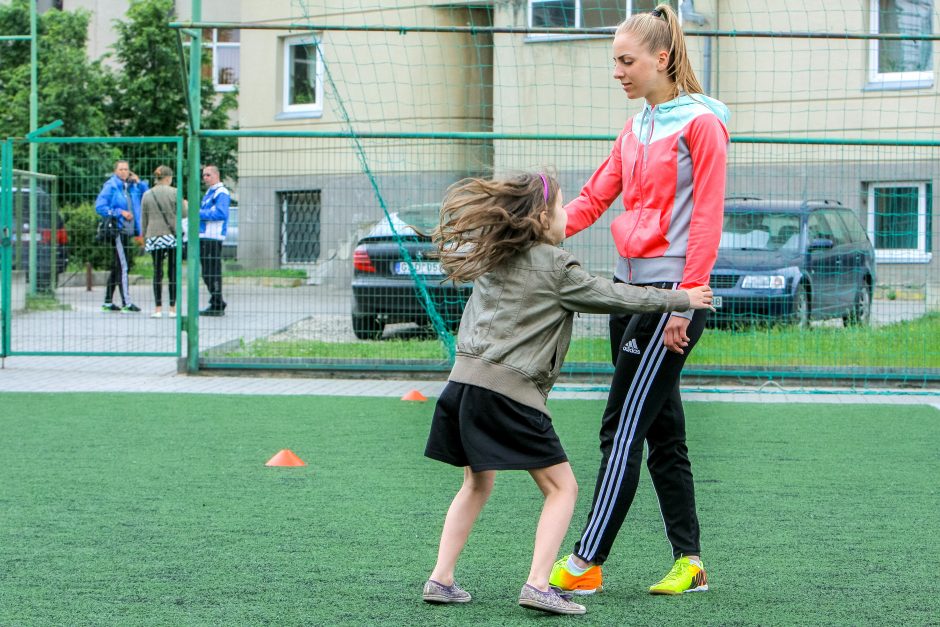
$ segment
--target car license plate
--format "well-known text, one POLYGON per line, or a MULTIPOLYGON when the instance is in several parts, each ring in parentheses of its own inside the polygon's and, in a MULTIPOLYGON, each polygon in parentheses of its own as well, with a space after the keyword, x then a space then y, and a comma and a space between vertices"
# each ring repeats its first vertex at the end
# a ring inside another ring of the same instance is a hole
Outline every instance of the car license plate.
POLYGON ((722 296, 713 296, 713 307, 717 309, 722 307, 722 296))
MULTIPOLYGON (((443 271, 440 262, 416 261, 412 263, 416 274, 423 275, 442 275, 443 271)), ((404 262, 396 262, 394 266, 394 273, 398 275, 409 275, 410 271, 408 263, 404 262)))

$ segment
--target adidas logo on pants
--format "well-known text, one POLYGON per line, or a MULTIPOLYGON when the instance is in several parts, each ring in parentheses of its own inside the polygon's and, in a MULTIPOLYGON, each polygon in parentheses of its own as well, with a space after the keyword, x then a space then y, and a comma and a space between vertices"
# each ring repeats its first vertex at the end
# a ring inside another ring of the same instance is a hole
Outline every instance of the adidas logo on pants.
POLYGON ((641 354, 641 351, 638 346, 636 339, 632 339, 622 346, 622 351, 634 354, 641 354))

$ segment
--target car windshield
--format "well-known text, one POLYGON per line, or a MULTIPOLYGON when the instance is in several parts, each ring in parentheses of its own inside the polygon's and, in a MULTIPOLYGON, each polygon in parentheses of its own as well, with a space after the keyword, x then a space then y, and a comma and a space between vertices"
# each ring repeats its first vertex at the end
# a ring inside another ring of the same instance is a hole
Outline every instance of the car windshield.
POLYGON ((768 251, 784 250, 798 251, 800 247, 800 215, 791 213, 758 212, 725 212, 719 248, 726 249, 768 251))
MULTIPOLYGON (((438 226, 440 217, 440 203, 429 203, 409 206, 389 214, 395 229, 399 236, 409 236, 417 234, 430 237, 434 229, 438 226)), ((371 237, 391 237, 393 234, 387 219, 383 218, 375 226, 370 234, 371 237)))

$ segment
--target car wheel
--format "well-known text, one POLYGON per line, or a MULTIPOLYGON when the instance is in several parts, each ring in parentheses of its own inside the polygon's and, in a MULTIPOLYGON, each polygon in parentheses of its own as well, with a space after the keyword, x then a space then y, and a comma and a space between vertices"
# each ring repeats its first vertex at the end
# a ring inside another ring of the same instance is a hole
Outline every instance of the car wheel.
POLYGON ((845 326, 862 326, 870 324, 871 314, 871 291, 866 281, 857 292, 855 297, 855 301, 851 310, 847 314, 843 316, 843 322, 845 326))
POLYGON ((801 283, 798 287, 794 299, 790 322, 795 326, 802 329, 806 329, 810 327, 811 310, 810 299, 806 285, 801 283))
POLYGON ((361 340, 372 340, 377 339, 381 336, 384 326, 375 316, 359 314, 353 313, 352 320, 353 331, 356 337, 361 340))

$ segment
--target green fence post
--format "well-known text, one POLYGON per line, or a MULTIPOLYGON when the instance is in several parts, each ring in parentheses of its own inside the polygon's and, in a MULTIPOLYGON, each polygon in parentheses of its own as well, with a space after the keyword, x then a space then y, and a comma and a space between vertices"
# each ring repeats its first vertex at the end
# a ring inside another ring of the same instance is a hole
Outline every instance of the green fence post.
MULTIPOLYGON (((187 372, 194 373, 198 371, 199 353, 198 333, 199 321, 199 289, 200 267, 199 212, 201 197, 201 162, 199 130, 201 126, 201 30, 196 30, 192 35, 190 46, 189 91, 190 116, 193 124, 188 141, 188 177, 187 192, 189 200, 187 270, 187 372)), ((201 0, 192 0, 191 19, 196 22, 201 21, 201 0)))
POLYGON ((0 277, 0 309, 0 328, 2 328, 2 343, 0 343, 0 357, 6 357, 10 353, 12 297, 11 292, 12 270, 12 251, 11 247, 12 225, 12 171, 13 165, 12 160, 13 144, 11 139, 6 139, 0 148, 0 255, 2 255, 2 277, 0 277))
MULTIPOLYGON (((177 160, 176 158, 177 208, 182 207, 184 198, 182 181, 184 180, 183 138, 179 137, 176 141, 177 160)), ((175 298, 179 308, 179 314, 176 319, 175 329, 176 333, 176 356, 178 361, 182 354, 182 349, 183 311, 182 307, 183 281, 179 280, 177 284, 175 298)), ((182 222, 183 218, 181 213, 178 209, 176 216, 177 245, 175 250, 176 260, 176 266, 181 274, 183 267, 182 242, 182 222)))

